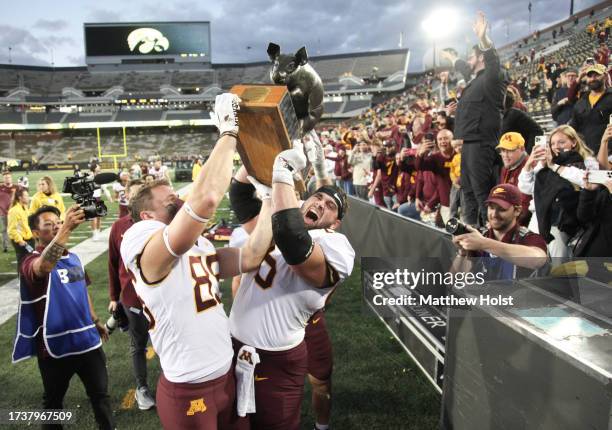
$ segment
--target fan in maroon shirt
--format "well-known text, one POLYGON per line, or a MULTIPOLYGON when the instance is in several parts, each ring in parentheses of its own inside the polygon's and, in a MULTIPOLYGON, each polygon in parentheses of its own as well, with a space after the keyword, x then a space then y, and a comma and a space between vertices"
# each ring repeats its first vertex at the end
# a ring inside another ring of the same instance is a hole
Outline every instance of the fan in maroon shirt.
POLYGON ((450 191, 452 184, 450 177, 450 164, 454 155, 454 151, 451 145, 453 134, 449 130, 443 129, 438 132, 437 138, 439 151, 435 151, 431 152, 434 147, 434 143, 426 140, 422 143, 416 158, 415 165, 416 169, 420 171, 427 171, 434 174, 439 202, 442 207, 450 207, 450 191))
POLYGON ((376 172, 376 177, 370 192, 370 196, 372 195, 375 188, 381 185, 385 203, 388 208, 392 208, 392 201, 396 194, 396 182, 399 169, 395 158, 396 148, 394 143, 390 141, 386 141, 383 143, 384 153, 377 155, 373 167, 376 172))

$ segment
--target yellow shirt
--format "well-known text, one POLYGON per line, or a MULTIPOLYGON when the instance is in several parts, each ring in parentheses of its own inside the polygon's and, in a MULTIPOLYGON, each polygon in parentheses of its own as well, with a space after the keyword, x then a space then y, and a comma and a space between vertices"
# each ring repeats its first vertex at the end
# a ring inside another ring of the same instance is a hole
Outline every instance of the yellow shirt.
POLYGON ((28 209, 20 204, 15 204, 8 212, 8 227, 7 229, 9 238, 16 243, 24 242, 32 238, 32 233, 28 224, 28 216, 29 214, 28 209))
POLYGON ((38 209, 43 206, 52 206, 58 208, 60 211, 62 220, 64 218, 65 208, 62 196, 58 193, 47 195, 41 192, 37 192, 32 196, 29 210, 30 214, 34 213, 38 209))
POLYGON ((450 177, 452 182, 455 182, 460 176, 461 170, 460 172, 461 160, 461 153, 456 153, 453 157, 450 163, 450 177))
POLYGON ((600 93, 596 93, 594 94, 591 92, 590 91, 588 98, 589 96, 589 101, 592 108, 602 96, 604 93, 605 92, 600 93))
POLYGON ((196 163, 193 165, 192 172, 192 181, 195 181, 199 174, 203 166, 197 163, 196 163))

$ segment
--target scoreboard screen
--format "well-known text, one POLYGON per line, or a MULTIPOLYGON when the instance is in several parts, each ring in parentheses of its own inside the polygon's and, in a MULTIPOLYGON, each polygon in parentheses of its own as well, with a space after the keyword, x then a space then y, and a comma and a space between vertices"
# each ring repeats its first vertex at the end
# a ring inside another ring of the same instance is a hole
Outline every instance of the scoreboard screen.
POLYGON ((155 58, 172 56, 189 61, 201 61, 210 62, 210 22, 159 22, 155 23, 120 23, 84 24, 85 40, 85 53, 87 58, 98 57, 121 57, 125 58, 146 57, 155 58))

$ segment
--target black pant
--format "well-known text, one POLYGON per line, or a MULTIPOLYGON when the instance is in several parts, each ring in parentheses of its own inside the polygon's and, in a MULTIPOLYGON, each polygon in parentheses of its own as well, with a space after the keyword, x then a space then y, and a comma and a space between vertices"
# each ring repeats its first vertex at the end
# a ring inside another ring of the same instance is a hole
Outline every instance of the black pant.
POLYGON ((125 305, 125 312, 129 321, 129 329, 128 329, 131 339, 130 351, 132 356, 134 377, 136 378, 137 387, 148 386, 147 381, 147 373, 146 352, 147 344, 149 337, 148 331, 149 325, 148 321, 142 311, 138 314, 132 311, 125 305))
POLYGON ((496 184, 499 173, 500 159, 496 151, 494 142, 464 142, 461 154, 461 188, 463 196, 462 205, 462 213, 464 221, 469 224, 483 226, 487 223, 487 211, 485 203, 491 189, 496 184))
MULTIPOLYGON (((29 254, 25 246, 20 246, 18 243, 11 240, 11 242, 14 248, 16 253, 17 269, 17 273, 19 273, 19 269, 21 262, 21 261, 25 256, 29 254)), ((30 245, 33 250, 35 246, 35 242, 34 239, 30 239, 26 241, 28 245, 30 245)))
MULTIPOLYGON (((62 409, 64 397, 72 377, 76 373, 81 380, 92 405, 96 421, 100 429, 113 429, 115 426, 108 394, 108 378, 105 355, 101 347, 94 350, 81 354, 56 359, 49 357, 37 359, 44 386, 43 409, 62 409)), ((42 426, 46 429, 63 429, 62 425, 56 424, 42 426)))

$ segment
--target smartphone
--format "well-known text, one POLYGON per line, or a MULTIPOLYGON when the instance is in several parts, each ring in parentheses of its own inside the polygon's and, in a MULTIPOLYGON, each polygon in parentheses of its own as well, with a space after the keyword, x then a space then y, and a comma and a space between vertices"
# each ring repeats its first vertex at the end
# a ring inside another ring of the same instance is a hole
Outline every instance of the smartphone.
POLYGON ((604 184, 609 181, 612 181, 612 171, 606 170, 588 170, 588 182, 595 184, 604 184))
POLYGON ((426 133, 424 137, 427 140, 433 141, 434 139, 434 134, 432 133, 426 133))
POLYGON ((535 146, 540 146, 545 148, 546 146, 546 136, 544 135, 540 136, 536 136, 535 139, 535 146))
POLYGON ((612 125, 612 114, 610 114, 609 119, 609 124, 612 125))

